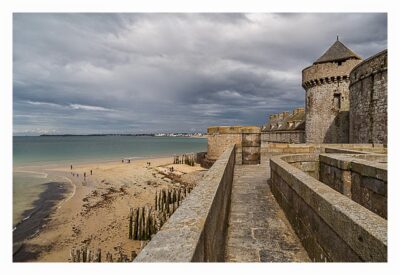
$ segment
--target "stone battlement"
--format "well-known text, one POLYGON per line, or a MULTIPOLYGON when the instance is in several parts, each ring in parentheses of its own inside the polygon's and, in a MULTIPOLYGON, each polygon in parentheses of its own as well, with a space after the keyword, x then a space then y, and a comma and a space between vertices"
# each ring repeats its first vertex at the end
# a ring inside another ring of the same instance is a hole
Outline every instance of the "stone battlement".
POLYGON ((384 50, 372 56, 360 63, 356 66, 353 69, 350 73, 350 78, 351 82, 350 87, 355 84, 362 80, 371 76, 371 75, 387 71, 387 50, 384 50))
POLYGON ((349 76, 352 69, 362 61, 355 59, 350 59, 339 64, 333 62, 331 63, 315 64, 306 68, 302 72, 302 85, 304 89, 320 85, 339 82, 345 81, 349 81, 349 76))

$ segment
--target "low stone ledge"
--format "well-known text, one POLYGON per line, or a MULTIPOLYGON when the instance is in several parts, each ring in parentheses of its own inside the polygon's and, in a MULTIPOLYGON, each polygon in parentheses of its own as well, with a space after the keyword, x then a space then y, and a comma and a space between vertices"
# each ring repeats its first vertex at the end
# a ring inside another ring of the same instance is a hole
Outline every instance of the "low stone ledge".
POLYGON ((272 178, 271 179, 271 188, 278 201, 282 206, 289 219, 311 257, 315 259, 324 259, 332 261, 364 261, 383 262, 387 261, 387 221, 381 217, 317 180, 283 160, 287 155, 272 157, 270 161, 272 178), (348 259, 346 255, 351 255, 355 253, 359 258, 348 259), (337 242, 327 242, 326 238, 336 238, 337 242), (322 227, 333 231, 330 234, 323 230, 318 230, 322 227), (320 247, 312 251, 313 247, 320 247), (303 205, 301 209, 299 209, 299 205, 303 205), (344 243, 339 245, 338 241, 344 243))
POLYGON ((338 154, 333 155, 331 154, 328 155, 324 154, 320 154, 319 161, 338 168, 345 170, 349 170, 351 166, 351 163, 352 159, 350 159, 346 156, 345 156, 338 154))
POLYGON ((378 162, 386 159, 386 156, 382 155, 369 154, 365 155, 356 154, 352 155, 346 154, 347 155, 339 154, 320 154, 320 161, 329 165, 345 170, 351 170, 358 173, 362 176, 375 178, 379 179, 383 181, 387 181, 387 162, 378 162), (376 159, 378 161, 373 161, 376 159))
POLYGON ((228 222, 230 200, 235 160, 235 146, 233 145, 228 147, 203 178, 161 229, 140 253, 136 258, 134 262, 207 262, 224 261, 225 236, 228 222))
POLYGON ((359 159, 352 161, 352 170, 358 173, 363 176, 377 178, 381 180, 387 180, 387 164, 383 163, 371 163, 371 161, 359 159))

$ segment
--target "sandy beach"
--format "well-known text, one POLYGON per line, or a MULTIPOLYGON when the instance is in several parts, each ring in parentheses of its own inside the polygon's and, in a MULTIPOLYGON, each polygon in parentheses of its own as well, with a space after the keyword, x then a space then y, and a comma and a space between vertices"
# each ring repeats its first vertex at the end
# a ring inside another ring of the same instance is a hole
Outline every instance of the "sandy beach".
POLYGON ((126 161, 95 162, 76 165, 72 163, 73 167, 67 166, 52 166, 40 167, 40 171, 55 175, 63 179, 64 195, 62 200, 57 201, 52 210, 44 227, 33 237, 25 241, 19 260, 26 261, 53 262, 69 262, 71 248, 81 248, 85 246, 92 250, 101 249, 103 253, 111 252, 115 259, 120 252, 130 256, 132 251, 139 252, 145 243, 128 239, 128 221, 129 211, 131 207, 153 206, 155 192, 159 189, 184 185, 194 185, 204 174, 205 169, 201 168, 198 164, 191 166, 183 164, 173 164, 173 157, 157 158, 126 161), (169 171, 173 165, 174 172, 169 171))

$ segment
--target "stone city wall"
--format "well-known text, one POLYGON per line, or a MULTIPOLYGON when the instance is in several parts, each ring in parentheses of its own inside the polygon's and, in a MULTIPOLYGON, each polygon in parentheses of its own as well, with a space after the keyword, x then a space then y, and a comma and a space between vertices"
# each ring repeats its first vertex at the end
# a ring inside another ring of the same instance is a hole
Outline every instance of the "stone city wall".
POLYGON ((302 171, 287 162, 295 161, 293 155, 273 156, 270 161, 271 171, 271 179, 270 183, 272 192, 279 203, 310 257, 314 261, 355 262, 363 261, 374 262, 387 262, 387 221, 381 217, 302 171))
POLYGON ((214 160, 218 159, 221 155, 228 147, 232 145, 236 145, 236 163, 241 165, 242 161, 242 133, 260 133, 260 127, 252 126, 216 126, 214 127, 208 127, 207 131, 208 139, 208 145, 207 158, 210 160, 214 160))
POLYGON ((293 143, 297 144, 306 142, 305 141, 305 131, 303 130, 299 130, 295 131, 278 131, 262 132, 261 135, 262 143, 293 143))
POLYGON ((204 177, 160 230, 135 259, 135 262, 219 262, 224 260, 225 239, 230 208, 230 199, 235 161, 235 145, 230 145, 210 169, 204 177))
POLYGON ((360 155, 321 154, 319 158, 319 180, 363 206, 375 213, 386 219, 387 217, 387 171, 386 156, 380 155, 372 155, 370 154, 360 155))
POLYGON ((350 143, 378 143, 387 144, 387 49, 366 60, 354 68, 350 74, 350 143))
POLYGON ((261 156, 262 160, 268 159, 271 156, 283 154, 291 154, 314 153, 322 153, 326 152, 333 153, 357 153, 362 154, 363 152, 368 153, 386 153, 387 149, 381 144, 296 144, 274 143, 269 143, 261 142, 261 156))

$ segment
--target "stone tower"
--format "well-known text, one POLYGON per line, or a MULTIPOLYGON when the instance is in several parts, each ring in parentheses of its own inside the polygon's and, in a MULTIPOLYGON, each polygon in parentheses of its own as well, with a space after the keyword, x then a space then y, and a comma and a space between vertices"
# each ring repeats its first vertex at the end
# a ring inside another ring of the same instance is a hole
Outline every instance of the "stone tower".
POLYGON ((361 57, 348 48, 338 39, 327 51, 310 66, 306 68, 302 71, 302 85, 306 92, 305 103, 306 101, 305 135, 306 143, 349 143, 349 75, 351 70, 362 61, 361 57))

